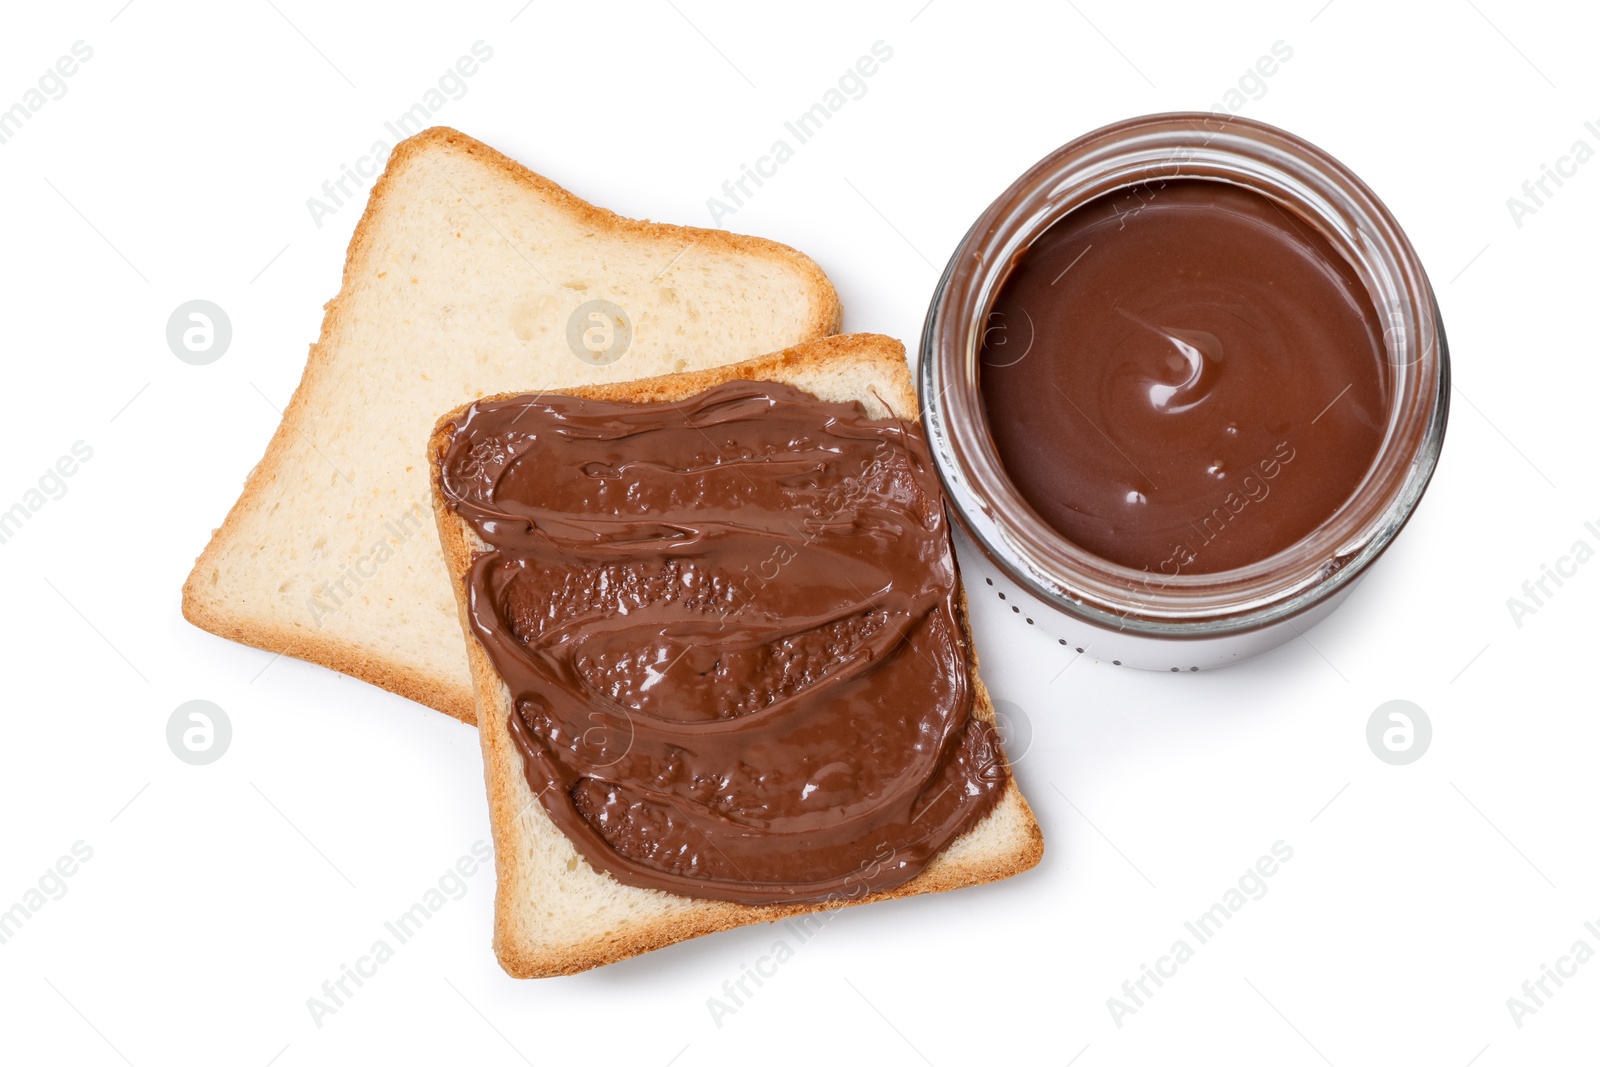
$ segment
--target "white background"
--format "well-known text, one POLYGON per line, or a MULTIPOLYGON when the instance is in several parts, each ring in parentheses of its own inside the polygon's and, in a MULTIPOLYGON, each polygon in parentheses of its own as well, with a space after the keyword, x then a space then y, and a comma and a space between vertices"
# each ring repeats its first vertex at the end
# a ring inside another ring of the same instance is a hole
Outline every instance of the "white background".
POLYGON ((1490 1065, 1593 1062, 1600 960, 1584 966, 1518 1027, 1505 1002, 1600 924, 1600 866, 1594 851, 1598 562, 1587 563, 1518 627, 1505 602, 1581 539, 1600 548, 1594 463, 1598 161, 1586 164, 1518 227, 1505 202, 1580 139, 1600 149, 1594 16, 1498 0, 1419 5, 1344 0, 1218 5, 811 3, 786 12, 737 2, 336 4, 102 1, 11 8, 0 46, 0 107, 9 107, 79 39, 94 55, 1 151, 6 421, 0 511, 18 501, 80 439, 94 454, 0 551, 7 689, 0 759, 0 910, 17 902, 80 840, 92 856, 0 951, 0 1060, 94 1064, 411 1062, 693 1064, 1050 1062, 1490 1065), (1017 772, 1047 837, 1044 864, 1009 883, 843 912, 803 946, 781 927, 728 932, 573 978, 517 983, 502 975, 489 948, 493 879, 484 872, 319 1028, 305 1003, 488 832, 476 736, 459 722, 328 671, 220 640, 182 621, 179 584, 265 444, 300 373, 365 194, 315 226, 306 205, 480 39, 494 55, 437 115, 597 203, 636 217, 709 225, 706 203, 880 39, 894 57, 726 226, 795 244, 822 263, 845 300, 845 326, 915 339, 939 267, 976 214, 1038 156, 1093 127, 1142 112, 1213 107, 1278 40, 1294 51, 1242 112, 1307 136, 1359 172, 1400 217, 1432 275, 1449 333, 1457 385, 1443 462, 1415 521, 1349 603, 1305 639, 1248 665, 1196 675, 1145 674, 1078 659, 981 594, 982 563, 966 560, 986 678, 1032 727, 1017 772), (1279 841, 1294 854, 1216 937, 1119 1027, 1107 1005, 1279 841), (180 363, 164 341, 171 310, 194 297, 218 302, 233 322, 232 348, 209 367, 180 363), (209 767, 180 763, 164 740, 172 709, 196 697, 221 704, 234 724, 231 748, 209 767), (1404 768, 1379 762, 1364 740, 1368 715, 1391 698, 1417 702, 1435 727, 1431 750, 1404 768), (795 954, 720 1026, 706 1004, 782 938, 795 954))

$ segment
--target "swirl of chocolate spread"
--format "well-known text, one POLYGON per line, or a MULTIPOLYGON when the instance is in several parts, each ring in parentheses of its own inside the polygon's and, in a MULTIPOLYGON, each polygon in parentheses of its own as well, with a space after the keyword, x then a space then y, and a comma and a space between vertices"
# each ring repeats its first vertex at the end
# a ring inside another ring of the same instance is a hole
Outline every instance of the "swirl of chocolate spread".
POLYGON ((1290 549, 1328 521, 1360 487, 1384 438, 1389 389, 1384 369, 1384 324, 1356 271, 1312 225, 1258 192, 1213 180, 1175 180, 1118 191, 1070 212, 1030 245, 1000 288, 986 331, 979 382, 989 428, 1009 477, 1035 512, 1067 539, 1106 560, 1168 578, 1243 568, 1290 549))
POLYGON ((888 890, 908 881, 998 802, 1009 777, 993 727, 977 718, 952 548, 941 495, 921 427, 901 419, 869 419, 860 403, 825 403, 789 385, 735 380, 678 403, 601 401, 554 394, 475 403, 457 420, 439 471, 444 500, 484 541, 467 574, 470 625, 515 701, 508 723, 533 794, 590 864, 629 885, 742 903, 813 902, 888 890))

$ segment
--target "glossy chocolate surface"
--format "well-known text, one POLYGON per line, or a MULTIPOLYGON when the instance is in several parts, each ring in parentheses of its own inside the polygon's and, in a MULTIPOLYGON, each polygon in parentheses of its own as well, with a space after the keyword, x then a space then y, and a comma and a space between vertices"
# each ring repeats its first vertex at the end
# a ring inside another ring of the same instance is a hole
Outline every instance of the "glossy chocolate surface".
POLYGON ((678 403, 617 403, 553 395, 474 404, 459 421, 440 468, 443 496, 487 544, 469 572, 470 624, 516 702, 510 725, 530 786, 547 813, 592 865, 631 885, 752 904, 852 897, 901 885, 994 805, 1009 781, 994 729, 972 714, 974 694, 944 504, 920 425, 867 417, 860 404, 824 403, 786 384, 730 382, 678 403))
POLYGON ((1106 560, 1162 576, 1211 573, 1252 564, 1287 549, 1327 520, 1352 494, 1375 457, 1383 434, 1387 396, 1381 322, 1354 271, 1308 223, 1256 192, 1220 182, 1184 179, 1137 187, 1096 200, 1062 218, 1024 251, 999 291, 985 337, 978 377, 988 424, 1006 472, 1031 507, 1066 538, 1106 560))

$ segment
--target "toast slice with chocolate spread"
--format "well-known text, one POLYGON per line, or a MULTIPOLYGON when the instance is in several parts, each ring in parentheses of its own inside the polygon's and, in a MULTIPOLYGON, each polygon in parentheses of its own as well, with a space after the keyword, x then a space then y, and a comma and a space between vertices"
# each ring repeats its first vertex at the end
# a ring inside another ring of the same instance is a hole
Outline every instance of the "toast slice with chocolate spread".
POLYGON ((390 155, 349 246, 340 293, 327 305, 320 337, 264 456, 183 585, 183 613, 193 624, 226 638, 326 665, 472 723, 472 684, 441 562, 423 451, 438 413, 490 393, 617 382, 737 361, 827 335, 838 329, 840 306, 833 287, 813 260, 781 244, 719 231, 634 221, 595 207, 470 137, 439 126, 399 143, 390 155))
POLYGON ((886 336, 836 336, 730 366, 536 396, 505 394, 442 417, 428 448, 439 534, 460 615, 476 697, 497 865, 494 951, 512 977, 543 977, 583 971, 707 933, 855 904, 976 885, 1023 872, 1042 858, 1042 836, 993 732, 994 708, 978 670, 935 475, 918 460, 852 465, 861 476, 831 483, 827 455, 869 435, 915 437, 905 455, 926 455, 903 346, 886 336), (853 545, 804 563, 822 535, 868 531, 859 553, 890 561, 904 597, 865 592, 867 612, 846 618, 827 598, 859 581, 853 545), (790 551, 735 540, 713 567, 707 543, 764 506, 797 522, 790 551), (778 429, 754 444, 729 426, 758 424, 809 403, 828 405, 818 433, 778 429), (901 763, 922 748, 953 753, 905 801, 901 763), (905 808, 861 811, 860 784, 879 772, 905 808), (789 713, 813 686, 836 685, 783 734, 767 731, 766 715, 789 713), (872 623, 907 615, 913 602, 929 613, 880 644, 872 623), (848 705, 855 736, 829 749, 817 740, 848 705), (841 852, 817 855, 839 868, 823 873, 796 859, 838 836, 841 852), (761 498, 768 483, 815 505, 782 511, 761 498), (800 737, 794 766, 772 757, 772 744, 800 737), (740 582, 731 617, 716 597, 732 596, 728 573, 760 574, 740 582), (772 872, 789 868, 816 878, 789 888, 772 872), (563 779, 558 770, 593 747, 585 769, 563 779), (940 721, 948 747, 920 743, 940 721), (724 732, 751 722, 750 748, 724 732), (912 643, 943 621, 943 642, 912 643), (783 588, 789 581, 829 587, 819 594, 783 588), (817 787, 832 792, 827 804, 804 806, 817 787), (679 436, 629 443, 664 426, 679 436), (787 781, 784 795, 762 794, 768 780, 787 781), (898 669, 878 684, 861 671, 898 669))

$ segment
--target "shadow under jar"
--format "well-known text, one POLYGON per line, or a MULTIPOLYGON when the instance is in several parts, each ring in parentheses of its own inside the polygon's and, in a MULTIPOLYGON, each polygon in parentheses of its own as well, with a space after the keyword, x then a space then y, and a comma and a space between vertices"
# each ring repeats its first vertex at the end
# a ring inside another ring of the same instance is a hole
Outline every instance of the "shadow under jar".
POLYGON ((1399 226, 1375 195, 1341 163, 1298 137, 1255 121, 1187 112, 1131 119, 1091 133, 1050 154, 986 209, 952 256, 931 303, 922 339, 919 379, 925 425, 957 524, 996 567, 995 591, 1065 644, 1118 665, 1180 672, 1224 665, 1272 649, 1318 622, 1339 603, 1407 522, 1435 469, 1448 415, 1449 367, 1442 323, 1423 267, 1399 226))

